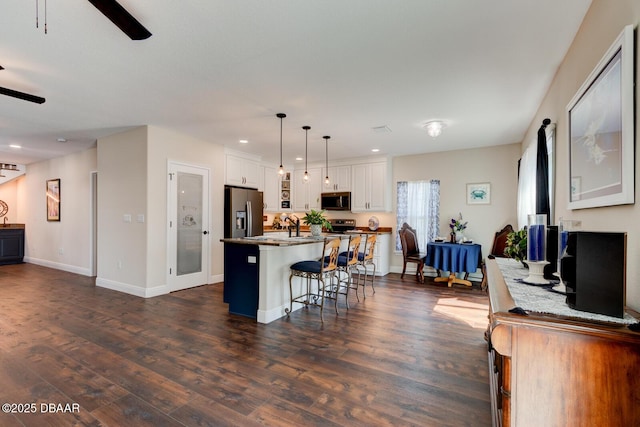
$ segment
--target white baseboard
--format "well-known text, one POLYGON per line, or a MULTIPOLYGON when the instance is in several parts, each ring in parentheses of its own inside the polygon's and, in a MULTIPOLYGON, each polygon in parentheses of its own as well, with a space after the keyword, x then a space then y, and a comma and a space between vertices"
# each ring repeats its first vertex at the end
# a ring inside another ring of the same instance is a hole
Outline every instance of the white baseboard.
POLYGON ((69 272, 86 276, 91 276, 90 269, 51 261, 47 260, 24 256, 24 260, 25 262, 46 267, 69 272))
POLYGON ((96 279, 96 286, 97 286, 113 290, 144 298, 149 298, 170 293, 166 285, 149 288, 145 288, 98 277, 96 279))

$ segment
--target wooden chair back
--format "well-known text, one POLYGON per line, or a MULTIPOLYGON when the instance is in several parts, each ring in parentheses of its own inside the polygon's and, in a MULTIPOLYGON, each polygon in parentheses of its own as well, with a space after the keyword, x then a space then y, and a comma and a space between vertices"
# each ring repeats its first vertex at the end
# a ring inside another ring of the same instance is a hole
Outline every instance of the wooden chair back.
POLYGON ((350 236, 348 245, 347 256, 347 265, 350 266, 354 265, 358 263, 358 251, 361 241, 361 235, 357 234, 359 235, 354 235, 350 236))
POLYGON ((364 254, 363 261, 373 260, 376 241, 376 234, 372 234, 367 236, 367 238, 365 242, 364 254))
POLYGON ((492 255, 495 257, 507 257, 504 252, 506 246, 506 242, 508 234, 514 231, 510 223, 501 230, 495 233, 493 244, 490 253, 492 255))
POLYGON ((340 245, 340 238, 335 238, 331 239, 325 238, 323 251, 325 262, 321 264, 321 273, 335 270, 338 266, 338 257, 340 245))
POLYGON ((404 259, 413 255, 419 254, 419 249, 415 230, 406 223, 404 223, 400 231, 399 231, 403 254, 404 259))

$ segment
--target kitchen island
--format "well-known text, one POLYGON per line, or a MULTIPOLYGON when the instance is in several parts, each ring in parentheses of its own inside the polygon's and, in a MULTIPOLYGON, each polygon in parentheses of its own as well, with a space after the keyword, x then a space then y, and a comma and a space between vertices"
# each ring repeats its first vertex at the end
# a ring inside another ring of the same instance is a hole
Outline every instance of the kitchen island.
MULTIPOLYGON (((260 323, 269 323, 286 315, 285 308, 289 307, 290 300, 289 281, 290 267, 293 263, 303 260, 316 260, 320 258, 325 237, 339 237, 347 240, 349 236, 328 234, 317 238, 309 236, 296 237, 278 236, 263 236, 220 239, 224 244, 224 302, 229 304, 229 312, 256 319, 260 323)), ((295 277, 293 281, 294 294, 298 291, 302 292, 304 283, 295 277)), ((305 305, 293 303, 294 311, 305 305)))

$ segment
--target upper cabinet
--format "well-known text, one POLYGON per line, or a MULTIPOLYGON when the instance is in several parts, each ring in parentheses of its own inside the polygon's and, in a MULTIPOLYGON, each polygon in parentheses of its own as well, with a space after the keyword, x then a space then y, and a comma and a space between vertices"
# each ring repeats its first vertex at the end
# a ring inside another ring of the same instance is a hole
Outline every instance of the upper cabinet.
POLYGON ((258 188, 260 185, 260 170, 258 161, 243 157, 227 153, 225 167, 226 184, 230 185, 254 188, 258 188))
POLYGON ((265 212, 280 212, 280 184, 281 180, 279 175, 277 169, 269 167, 262 167, 263 175, 263 207, 265 212))
POLYGON ((336 166, 334 167, 329 167, 327 174, 325 167, 322 170, 324 174, 322 178, 323 182, 322 192, 343 191, 351 191, 351 166, 336 166), (329 184, 324 183, 324 179, 327 175, 329 176, 329 184))
POLYGON ((324 179, 321 168, 313 168, 308 169, 309 177, 308 183, 304 181, 304 170, 295 170, 293 173, 293 187, 292 191, 293 197, 293 211, 307 211, 311 209, 318 210, 320 209, 320 198, 322 191, 324 179))
POLYGON ((352 197, 352 212, 389 211, 391 193, 390 189, 389 168, 387 162, 370 163, 351 165, 352 175, 351 185, 352 197))

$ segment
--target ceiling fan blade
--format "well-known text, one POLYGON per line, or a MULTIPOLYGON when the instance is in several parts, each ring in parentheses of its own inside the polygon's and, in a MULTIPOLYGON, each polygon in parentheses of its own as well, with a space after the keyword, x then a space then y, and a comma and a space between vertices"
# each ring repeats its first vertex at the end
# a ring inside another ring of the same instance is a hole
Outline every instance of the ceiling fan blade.
POLYGON ((46 101, 45 98, 25 93, 2 87, 0 87, 0 94, 16 98, 23 100, 40 104, 44 103, 46 101))
POLYGON ((87 0, 92 4, 109 19, 128 36, 133 40, 141 40, 149 38, 152 34, 122 6, 115 0, 87 0))

